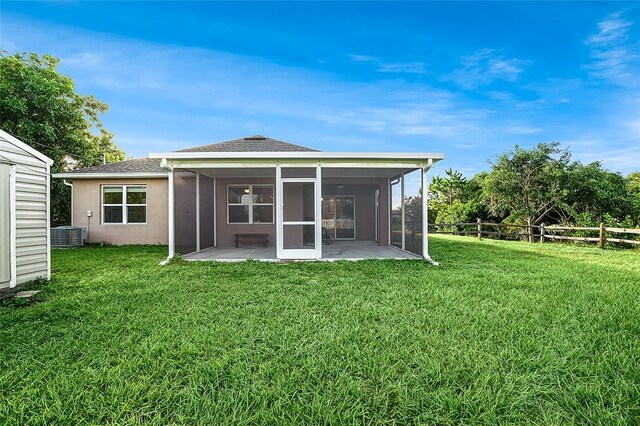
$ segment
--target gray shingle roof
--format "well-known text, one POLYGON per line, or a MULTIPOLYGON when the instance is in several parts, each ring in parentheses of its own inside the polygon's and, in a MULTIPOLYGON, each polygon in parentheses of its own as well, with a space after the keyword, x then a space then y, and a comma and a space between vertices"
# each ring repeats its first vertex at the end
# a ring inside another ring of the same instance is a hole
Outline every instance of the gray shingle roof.
MULTIPOLYGON (((316 150, 274 139, 259 135, 206 145, 175 151, 176 152, 312 152, 316 150)), ((161 167, 161 159, 138 158, 119 162, 84 168, 65 173, 72 174, 77 174, 110 173, 119 174, 142 173, 165 173, 168 171, 161 167)))
POLYGON ((124 174, 133 173, 165 173, 168 171, 161 167, 161 159, 141 158, 136 158, 119 162, 89 167, 67 172, 64 172, 69 174, 90 173, 120 173, 124 174))
POLYGON ((195 147, 179 150, 175 152, 300 152, 304 151, 309 152, 317 151, 317 150, 258 135, 248 137, 195 147))

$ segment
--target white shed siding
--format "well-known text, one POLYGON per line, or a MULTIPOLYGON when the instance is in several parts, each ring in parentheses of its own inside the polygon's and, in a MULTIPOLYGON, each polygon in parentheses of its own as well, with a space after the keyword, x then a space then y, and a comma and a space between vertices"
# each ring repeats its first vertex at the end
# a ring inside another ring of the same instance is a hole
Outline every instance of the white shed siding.
POLYGON ((0 131, 0 161, 9 162, 15 164, 15 257, 16 284, 23 283, 40 277, 50 279, 50 254, 48 221, 49 217, 49 163, 21 146, 19 141, 7 134, 0 131))

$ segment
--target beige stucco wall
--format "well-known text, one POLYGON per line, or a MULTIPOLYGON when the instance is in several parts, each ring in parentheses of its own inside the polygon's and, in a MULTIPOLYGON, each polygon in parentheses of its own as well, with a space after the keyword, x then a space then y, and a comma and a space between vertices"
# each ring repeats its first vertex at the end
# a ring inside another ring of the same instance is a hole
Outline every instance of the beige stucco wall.
POLYGON ((168 222, 167 218, 168 210, 167 178, 146 178, 144 179, 77 179, 73 181, 72 225, 88 228, 88 242, 106 242, 117 245, 130 244, 168 244, 168 222), (147 224, 102 224, 101 199, 101 185, 112 185, 116 184, 138 185, 143 184, 147 186, 147 224), (89 219, 86 214, 89 209, 93 212, 93 216, 89 219))

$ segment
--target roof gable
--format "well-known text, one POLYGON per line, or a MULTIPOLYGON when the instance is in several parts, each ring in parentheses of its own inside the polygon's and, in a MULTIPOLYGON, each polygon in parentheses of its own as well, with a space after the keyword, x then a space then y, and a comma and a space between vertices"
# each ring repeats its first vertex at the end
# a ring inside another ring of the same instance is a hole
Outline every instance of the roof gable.
POLYGON ((173 152, 317 152, 317 150, 274 139, 260 135, 255 135, 238 139, 200 146, 179 150, 173 152))

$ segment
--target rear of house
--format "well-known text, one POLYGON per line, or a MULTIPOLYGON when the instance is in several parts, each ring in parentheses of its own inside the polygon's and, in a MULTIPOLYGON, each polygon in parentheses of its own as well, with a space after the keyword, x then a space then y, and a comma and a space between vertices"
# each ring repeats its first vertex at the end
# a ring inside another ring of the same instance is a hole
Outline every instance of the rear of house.
POLYGON ((53 175, 56 177, 64 177, 66 182, 71 186, 72 200, 71 225, 85 228, 87 241, 92 243, 101 242, 118 245, 129 244, 168 244, 167 203, 167 171, 160 164, 160 160, 143 158, 85 168, 73 172, 53 175))
POLYGON ((0 288, 12 287, 39 278, 50 279, 49 204, 49 173, 52 160, 6 132, 0 130, 0 288))
POLYGON ((428 258, 426 223, 426 202, 422 202, 427 172, 432 165, 443 158, 443 154, 421 153, 362 153, 324 152, 258 135, 173 152, 154 154, 150 157, 83 169, 54 176, 71 181, 73 186, 73 225, 86 227, 89 242, 105 241, 116 244, 142 243, 147 244, 160 243, 169 245, 169 258, 178 252, 188 259, 316 259, 380 257, 391 258, 428 258))

